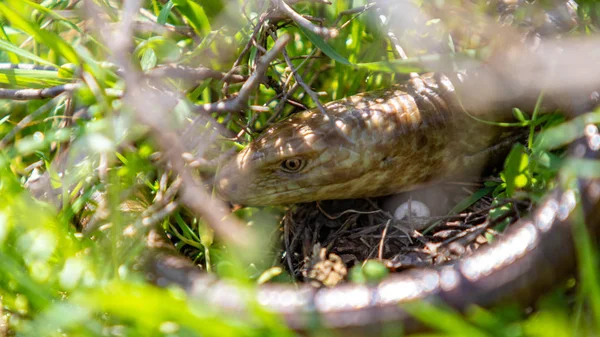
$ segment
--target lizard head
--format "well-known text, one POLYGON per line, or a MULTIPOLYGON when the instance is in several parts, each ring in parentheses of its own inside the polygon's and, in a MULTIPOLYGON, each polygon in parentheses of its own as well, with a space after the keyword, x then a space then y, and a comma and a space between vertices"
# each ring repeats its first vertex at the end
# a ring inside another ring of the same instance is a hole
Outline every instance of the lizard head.
POLYGON ((222 167, 216 179, 216 187, 220 196, 232 202, 245 205, 278 205, 328 199, 338 199, 347 197, 352 180, 361 176, 364 171, 364 165, 357 165, 363 159, 355 144, 349 143, 339 131, 332 127, 323 127, 329 125, 327 117, 313 111, 305 111, 277 124, 270 128, 222 167))
POLYGON ((270 127, 263 135, 252 142, 234 158, 223 166, 216 178, 216 187, 220 196, 234 203, 246 205, 278 205, 323 200, 361 198, 385 195, 431 180, 447 158, 439 155, 449 143, 450 136, 444 132, 426 132, 423 128, 444 125, 444 115, 433 109, 427 113, 425 122, 413 98, 404 92, 396 89, 361 94, 328 103, 325 107, 333 120, 316 109, 304 111, 270 127))

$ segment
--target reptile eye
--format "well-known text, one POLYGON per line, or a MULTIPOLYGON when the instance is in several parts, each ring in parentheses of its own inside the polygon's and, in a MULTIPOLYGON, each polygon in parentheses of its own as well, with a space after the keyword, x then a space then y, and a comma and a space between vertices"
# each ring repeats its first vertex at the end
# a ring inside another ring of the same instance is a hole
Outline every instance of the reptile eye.
POLYGON ((281 164, 281 169, 286 172, 289 173, 295 173, 299 171, 305 167, 306 161, 300 158, 292 158, 284 160, 281 164))

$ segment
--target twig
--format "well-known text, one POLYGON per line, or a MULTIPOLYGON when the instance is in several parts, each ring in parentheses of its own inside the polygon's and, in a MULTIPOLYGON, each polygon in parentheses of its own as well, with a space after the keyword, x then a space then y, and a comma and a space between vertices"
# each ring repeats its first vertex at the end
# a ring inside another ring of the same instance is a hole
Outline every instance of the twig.
POLYGON ((187 206, 194 214, 202 216, 215 232, 222 237, 241 246, 245 246, 253 241, 252 236, 248 229, 232 219, 225 211, 224 205, 219 201, 211 198, 202 185, 191 173, 184 160, 181 155, 184 151, 183 145, 179 140, 176 134, 165 132, 162 127, 155 125, 149 125, 152 129, 151 134, 163 150, 166 157, 171 165, 172 170, 180 176, 182 181, 181 189, 179 194, 181 202, 187 206))
POLYGON ((290 5, 292 5, 303 2, 308 2, 325 4, 329 5, 333 4, 330 1, 326 0, 289 0, 286 2, 290 5))
POLYGON ((200 112, 198 116, 193 120, 190 126, 189 131, 192 126, 197 125, 202 122, 210 123, 216 130, 220 135, 226 138, 234 138, 235 134, 224 126, 224 125, 220 123, 212 117, 210 113, 200 112))
POLYGON ((134 30, 141 32, 151 32, 159 34, 168 33, 175 33, 187 37, 195 37, 195 33, 190 27, 184 26, 175 26, 170 24, 166 24, 162 25, 155 22, 145 21, 135 21, 134 24, 134 30))
MULTIPOLYGON (((324 58, 323 56, 319 55, 313 55, 320 49, 315 49, 308 55, 302 55, 298 56, 290 57, 291 60, 303 60, 324 58)), ((285 61, 277 61, 279 62, 274 62, 271 64, 276 65, 277 65, 285 63, 285 61)))
MULTIPOLYGON (((279 99, 279 101, 273 110, 273 114, 268 119, 262 128, 256 131, 260 133, 270 126, 273 122, 279 118, 286 103, 296 106, 303 110, 308 109, 300 101, 296 101, 290 97, 299 87, 299 83, 294 83, 290 89, 284 92, 283 88, 287 88, 294 74, 289 74, 286 80, 282 86, 281 92, 271 100, 279 99)), ((318 56, 312 57, 316 54, 320 53, 320 49, 315 49, 310 54, 303 58, 303 60, 298 67, 298 69, 302 68, 304 64, 308 61, 310 65, 305 70, 302 76, 305 76, 318 56)), ((255 113, 246 125, 250 128, 259 116, 255 113)))
POLYGON ((0 63, 0 70, 16 69, 25 70, 38 70, 53 71, 57 71, 57 68, 53 66, 42 65, 28 64, 24 64, 4 63, 0 63))
POLYGON ((144 8, 140 8, 140 14, 150 20, 150 22, 137 21, 133 23, 136 26, 141 27, 145 25, 152 25, 151 28, 155 28, 162 29, 189 37, 195 37, 194 31, 191 27, 185 26, 175 26, 169 23, 161 24, 158 23, 158 19, 153 13, 148 10, 144 8))
MULTIPOLYGON (((326 116, 328 121, 331 126, 332 130, 335 130, 344 140, 350 144, 354 144, 354 141, 344 134, 340 128, 335 123, 336 119, 330 115, 321 103, 316 92, 315 92, 306 84, 298 73, 287 53, 285 50, 282 50, 282 54, 288 66, 291 70, 297 83, 300 84, 305 91, 311 98, 321 113, 326 116)), ((277 37, 274 32, 270 32, 272 38, 277 41, 277 37)))
MULTIPOLYGON (((166 111, 168 107, 164 101, 165 95, 147 95, 150 89, 130 62, 129 52, 133 38, 131 38, 133 13, 137 13, 140 7, 140 1, 131 0, 124 3, 123 16, 121 23, 122 27, 116 32, 111 34, 109 30, 104 29, 108 24, 98 15, 99 9, 94 2, 85 2, 84 6, 89 17, 96 21, 94 26, 113 52, 115 63, 122 68, 127 89, 123 99, 133 110, 138 121, 148 127, 150 136, 155 140, 170 165, 171 170, 180 177, 182 183, 179 193, 179 203, 186 205, 196 215, 203 218, 214 231, 226 241, 242 246, 246 246, 255 242, 253 235, 248 229, 233 218, 225 211, 226 207, 222 202, 211 198, 200 181, 194 176, 184 160, 183 155, 185 148, 176 132, 168 128, 166 111)), ((254 74, 245 84, 257 82, 258 75, 254 74)), ((273 50, 269 56, 275 57, 273 50)))
POLYGON ((38 89, 6 89, 0 88, 0 99, 23 100, 33 100, 42 99, 53 98, 63 93, 67 92, 71 92, 78 88, 80 84, 71 83, 48 88, 38 89))
MULTIPOLYGON (((399 58, 404 60, 408 59, 408 56, 404 50, 401 46, 399 40, 394 33, 390 27, 388 27, 385 17, 381 12, 381 8, 378 8, 377 11, 379 13, 378 17, 381 24, 386 30, 386 34, 392 46, 392 50, 396 58, 399 58)), ((411 78, 415 78, 419 76, 417 72, 410 72, 409 75, 411 78)))
POLYGON ((321 206, 319 202, 315 202, 317 207, 321 212, 324 215, 329 219, 331 220, 335 220, 341 217, 346 214, 359 214, 363 215, 380 213, 384 211, 379 209, 372 211, 360 211, 352 209, 349 209, 342 212, 336 215, 331 215, 326 212, 321 206))
POLYGON ((326 38, 332 38, 337 37, 338 33, 337 29, 330 29, 323 27, 319 27, 315 25, 298 13, 292 8, 283 0, 272 0, 273 4, 278 11, 278 12, 294 21, 298 25, 318 35, 320 35, 326 38))
MULTIPOLYGON (((255 39, 256 35, 258 35, 265 22, 268 17, 268 13, 262 13, 259 19, 257 24, 254 28, 253 32, 250 37, 248 43, 244 47, 233 64, 231 70, 226 74, 225 78, 227 78, 236 72, 242 60, 248 52, 253 44, 253 42, 255 39)), ((226 81, 223 90, 223 94, 228 97, 228 91, 229 87, 226 81)))
POLYGON ((370 2, 365 5, 345 10, 339 13, 334 23, 337 26, 343 16, 357 14, 354 16, 339 27, 339 30, 343 29, 347 25, 353 20, 360 15, 375 6, 377 4, 374 2, 370 2))
POLYGON ((238 112, 248 107, 247 102, 251 92, 255 90, 261 82, 270 64, 279 53, 283 52, 285 46, 289 40, 289 35, 283 35, 267 53, 261 57, 257 63, 256 69, 244 84, 236 97, 213 103, 209 103, 195 107, 194 112, 198 113, 221 112, 238 112))
MULTIPOLYGON (((81 1, 79 0, 74 0, 67 4, 67 5, 64 9, 64 10, 68 10, 73 8, 75 6, 81 1)), ((24 49, 24 47, 30 43, 34 38, 33 36, 29 36, 24 42, 20 44, 19 48, 24 49)), ((55 20, 54 18, 50 18, 48 21, 43 24, 39 27, 43 30, 45 29, 52 24, 55 20)))
POLYGON ((179 65, 168 65, 162 66, 150 70, 147 75, 153 78, 176 78, 195 81, 201 81, 209 78, 231 83, 238 83, 246 81, 248 77, 237 74, 227 74, 210 69, 206 67, 196 67, 196 68, 179 65))
MULTIPOLYGON (((157 195, 153 204, 148 207, 142 214, 142 218, 146 218, 150 217, 161 209, 166 207, 172 200, 175 196, 179 190, 182 182, 178 176, 164 192, 160 191, 157 195)), ((165 173, 163 176, 164 177, 168 176, 165 173)), ((146 223, 143 224, 146 225, 146 223)))
POLYGON ((16 126, 12 128, 12 129, 0 142, 0 149, 3 149, 15 136, 19 132, 29 125, 30 122, 59 102, 64 97, 58 96, 48 102, 42 106, 32 113, 23 118, 16 126))
POLYGON ((8 318, 9 316, 4 314, 3 307, 2 298, 0 298, 0 337, 4 337, 8 336, 8 328, 9 330, 8 322, 8 318))
POLYGON ((379 246, 378 253, 378 259, 381 260, 382 260, 383 256, 383 252, 386 236, 391 220, 392 219, 388 219, 388 220, 386 223, 384 230, 383 230, 379 246))
POLYGON ((296 278, 294 270, 292 258, 293 254, 293 249, 296 248, 291 245, 295 243, 295 235, 290 243, 290 233, 293 226, 293 220, 290 216, 286 216, 283 221, 284 237, 284 241, 286 260, 290 274, 294 283, 296 282, 296 278), (289 223, 292 222, 292 224, 289 223))

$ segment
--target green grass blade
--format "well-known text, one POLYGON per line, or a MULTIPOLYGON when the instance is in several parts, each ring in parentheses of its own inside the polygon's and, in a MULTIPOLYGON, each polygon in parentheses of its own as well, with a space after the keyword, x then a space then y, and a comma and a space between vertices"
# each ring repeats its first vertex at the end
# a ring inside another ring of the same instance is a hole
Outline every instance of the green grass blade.
POLYGON ((447 333, 453 336, 485 337, 489 336, 485 332, 467 322, 460 314, 449 309, 442 308, 433 304, 424 302, 420 302, 416 301, 402 306, 410 315, 423 322, 428 326, 447 333))
POLYGON ((68 27, 78 32, 83 34, 83 31, 76 25, 64 17, 49 9, 43 6, 33 2, 29 0, 20 0, 23 2, 41 12, 51 17, 55 20, 59 21, 64 24, 68 27))
POLYGON ((174 0, 173 2, 175 6, 187 20, 197 34, 201 36, 206 36, 211 32, 211 28, 210 23, 206 15, 202 6, 192 1, 186 0, 174 0))
POLYGON ((340 54, 332 47, 320 36, 303 28, 299 26, 300 31, 308 38, 310 42, 311 42, 324 53, 332 59, 341 64, 348 65, 354 65, 340 54))
POLYGON ((600 178, 600 160, 595 160, 576 158, 570 158, 565 160, 564 166, 567 172, 571 173, 576 176, 589 179, 595 179, 600 178))
POLYGON ((58 71, 38 70, 16 69, 0 69, 0 84, 7 84, 13 87, 32 88, 39 88, 64 84, 70 82, 68 79, 63 79, 58 77, 58 71))
POLYGON ((0 49, 5 51, 22 57, 39 63, 45 65, 53 66, 58 67, 57 65, 42 58, 30 52, 13 45, 10 42, 0 39, 0 49))
MULTIPOLYGON (((583 298, 587 299, 590 306, 593 318, 593 323, 596 330, 600 329, 600 276, 598 273, 598 257, 597 252, 594 248, 590 234, 585 225, 585 221, 581 207, 577 207, 572 216, 575 225, 573 229, 574 233, 574 239, 576 243, 579 269, 579 273, 581 280, 581 290, 583 293, 583 298)), ((600 169, 600 162, 598 166, 600 169)), ((600 170, 596 172, 599 174, 600 170)))
MULTIPOLYGON (((0 24, 0 30, 6 41, 7 42, 10 44, 10 38, 6 31, 4 24, 1 21, 0 24)), ((8 52, 8 56, 11 63, 19 63, 20 61, 18 57, 15 53, 11 52, 8 52)), ((1 42, 5 42, 3 41, 0 39, 1 42)))
POLYGON ((31 22, 22 17, 6 5, 0 2, 0 13, 10 20, 14 27, 15 27, 34 37, 36 41, 45 45, 64 58, 70 63, 79 64, 79 58, 73 47, 66 42, 58 35, 52 32, 45 30, 43 30, 36 26, 31 22))
POLYGON ((600 111, 597 111, 584 114, 564 123, 542 131, 535 138, 533 148, 539 150, 547 150, 556 149, 564 146, 583 136, 583 133, 587 124, 600 124, 600 111))
POLYGON ((169 15, 174 5, 172 0, 169 0, 163 7, 160 12, 157 18, 157 23, 160 24, 165 24, 167 21, 169 15))

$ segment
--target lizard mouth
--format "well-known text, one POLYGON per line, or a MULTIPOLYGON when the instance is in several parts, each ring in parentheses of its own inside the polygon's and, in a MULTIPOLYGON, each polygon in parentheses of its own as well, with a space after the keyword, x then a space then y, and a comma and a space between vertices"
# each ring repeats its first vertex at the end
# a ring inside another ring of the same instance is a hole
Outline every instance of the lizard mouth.
MULTIPOLYGON (((323 184, 304 187, 297 187, 282 191, 274 191, 267 193, 263 193, 250 195, 251 192, 260 192, 260 187, 254 189, 250 189, 245 186, 240 189, 239 182, 230 182, 228 187, 221 189, 221 185, 217 189, 220 196, 225 199, 233 203, 248 206, 288 205, 316 201, 364 198, 364 195, 354 192, 362 190, 353 188, 353 186, 361 186, 360 181, 363 177, 360 176, 353 179, 344 180, 337 183, 324 185, 323 184)), ((385 195, 390 193, 381 193, 385 195)))
POLYGON ((232 183, 232 186, 224 187, 220 181, 217 188, 217 192, 220 197, 233 203, 248 206, 285 205, 313 201, 315 193, 319 188, 319 186, 298 188, 293 190, 279 191, 250 196, 248 196, 249 190, 245 188, 239 189, 236 183, 232 183))

